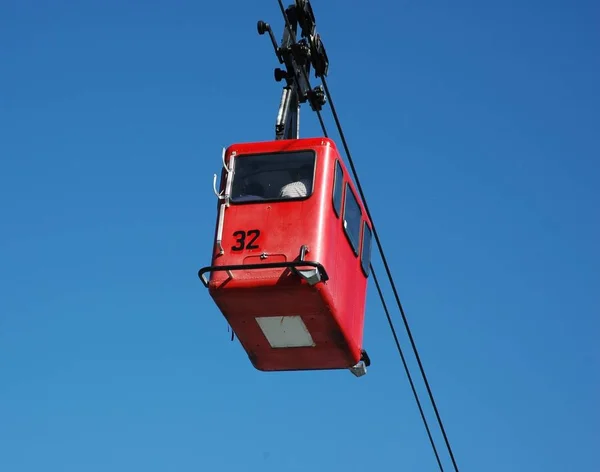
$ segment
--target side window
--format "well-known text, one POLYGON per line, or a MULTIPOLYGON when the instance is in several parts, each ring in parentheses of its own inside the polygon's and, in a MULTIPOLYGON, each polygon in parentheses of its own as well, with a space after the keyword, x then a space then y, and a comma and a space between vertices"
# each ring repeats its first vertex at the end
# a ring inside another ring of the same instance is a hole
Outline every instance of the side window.
POLYGON ((341 214, 342 203, 343 183, 343 171, 339 160, 336 160, 334 179, 333 192, 333 206, 335 214, 339 217, 341 214))
POLYGON ((369 273, 371 256, 372 240, 372 231, 366 222, 363 222, 363 240, 361 258, 361 264, 364 274, 368 277, 369 273))
POLYGON ((360 207, 356 198, 348 183, 346 183, 345 201, 343 223, 344 230, 351 244, 356 256, 359 254, 359 248, 361 224, 362 215, 360 207))

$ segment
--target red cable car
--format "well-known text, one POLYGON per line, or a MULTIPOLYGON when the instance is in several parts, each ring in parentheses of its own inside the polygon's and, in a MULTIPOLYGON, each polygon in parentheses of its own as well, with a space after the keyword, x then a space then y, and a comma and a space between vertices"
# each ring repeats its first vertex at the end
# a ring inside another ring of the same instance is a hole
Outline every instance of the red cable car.
POLYGON ((316 34, 313 11, 308 0, 297 0, 285 11, 287 27, 279 47, 269 25, 261 21, 257 24, 259 35, 268 32, 280 63, 285 64, 287 70, 275 69, 275 79, 286 81, 277 117, 275 141, 235 144, 224 151, 220 190, 214 188, 219 200, 215 242, 211 265, 200 269, 198 274, 257 369, 264 371, 335 369, 349 369, 357 376, 364 375, 371 361, 362 346, 367 282, 369 273, 372 237, 372 225, 334 143, 328 138, 298 139, 299 104, 306 102, 318 113, 327 100, 322 87, 310 88, 308 76, 312 65, 316 76, 327 76, 328 59, 320 36, 316 34), (299 24, 304 39, 296 43, 295 34, 299 24))
POLYGON ((362 348, 364 316, 372 237, 371 224, 333 141, 326 138, 310 138, 230 145, 224 156, 219 199, 215 247, 211 265, 200 270, 199 275, 257 369, 268 371, 350 368, 356 375, 361 375, 370 361, 362 348))

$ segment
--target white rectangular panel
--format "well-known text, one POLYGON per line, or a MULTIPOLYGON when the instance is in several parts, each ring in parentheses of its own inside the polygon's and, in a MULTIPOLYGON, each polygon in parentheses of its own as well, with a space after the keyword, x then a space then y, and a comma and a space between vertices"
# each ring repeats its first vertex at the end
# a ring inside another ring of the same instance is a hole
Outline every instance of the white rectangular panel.
POLYGON ((257 317, 256 320, 265 336, 273 348, 308 347, 313 347, 315 344, 305 324, 300 316, 276 316, 272 317, 257 317))

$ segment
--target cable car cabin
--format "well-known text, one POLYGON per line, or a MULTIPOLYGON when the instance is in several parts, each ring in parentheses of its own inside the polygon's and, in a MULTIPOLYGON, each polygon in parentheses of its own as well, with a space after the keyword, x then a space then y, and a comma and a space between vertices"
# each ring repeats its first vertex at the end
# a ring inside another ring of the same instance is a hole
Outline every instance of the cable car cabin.
POLYGON ((371 224, 333 141, 323 138, 310 138, 231 145, 224 154, 214 252, 211 266, 202 268, 199 276, 240 341, 256 369, 267 371, 333 369, 349 368, 356 376, 364 375, 370 362, 362 347, 367 281, 369 273, 372 236, 371 224))

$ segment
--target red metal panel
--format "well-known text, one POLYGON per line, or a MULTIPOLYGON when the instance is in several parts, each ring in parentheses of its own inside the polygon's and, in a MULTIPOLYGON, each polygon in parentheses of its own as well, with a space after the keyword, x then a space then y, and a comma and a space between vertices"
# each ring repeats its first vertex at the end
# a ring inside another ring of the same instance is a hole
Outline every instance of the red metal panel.
MULTIPOLYGON (((304 139, 237 144, 229 147, 226 153, 226 164, 234 152, 237 159, 243 159, 243 155, 313 149, 317 156, 313 194, 305 200, 232 204, 225 209, 222 239, 224 253, 220 255, 216 244, 212 260, 213 266, 291 261, 297 259, 303 244, 309 247, 305 259, 323 264, 330 279, 312 286, 288 269, 235 270, 232 278, 225 272, 212 272, 209 283, 209 293, 230 324, 255 367, 261 370, 289 370, 349 368, 360 360, 361 355, 367 279, 360 268, 360 258, 355 255, 342 228, 342 219, 336 216, 332 204, 333 177, 335 162, 339 155, 334 143, 326 138, 304 139), (257 317, 300 315, 314 342, 314 347, 299 347, 272 348, 256 320, 257 317), (250 230, 259 230, 260 234, 254 242, 257 247, 236 252, 231 250, 242 231, 247 236, 250 230)), ((346 179, 348 174, 344 166, 346 179)))

